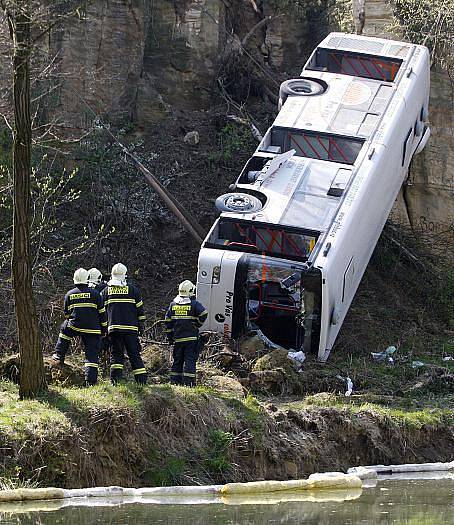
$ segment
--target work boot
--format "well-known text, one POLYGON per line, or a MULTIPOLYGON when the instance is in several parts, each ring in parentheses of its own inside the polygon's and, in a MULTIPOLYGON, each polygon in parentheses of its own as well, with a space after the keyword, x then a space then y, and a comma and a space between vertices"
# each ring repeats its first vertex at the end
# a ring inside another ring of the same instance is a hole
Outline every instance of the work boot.
POLYGON ((51 358, 55 363, 60 365, 60 366, 64 365, 64 361, 65 357, 60 355, 56 352, 52 354, 51 358))
POLYGON ((98 376, 98 368, 93 366, 87 366, 86 364, 85 369, 85 386, 92 386, 96 385, 98 376))
POLYGON ((183 385, 186 386, 191 387, 195 387, 196 385, 196 378, 194 377, 190 377, 183 375, 183 385))
POLYGON ((143 374, 139 374, 135 375, 135 382, 140 385, 145 385, 147 382, 147 374, 145 373, 141 373, 143 374))
POLYGON ((183 383, 182 374, 180 373, 175 373, 171 372, 170 377, 170 384, 177 385, 182 385, 183 383))
POLYGON ((115 385, 119 383, 123 378, 123 364, 114 363, 111 365, 110 372, 110 380, 113 385, 115 385))

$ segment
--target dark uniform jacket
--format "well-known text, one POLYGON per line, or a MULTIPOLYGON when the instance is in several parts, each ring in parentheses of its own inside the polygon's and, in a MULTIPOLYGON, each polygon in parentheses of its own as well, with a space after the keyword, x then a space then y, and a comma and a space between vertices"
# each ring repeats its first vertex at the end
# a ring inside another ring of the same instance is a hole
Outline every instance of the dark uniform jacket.
POLYGON ((102 281, 98 283, 93 287, 100 293, 102 293, 103 290, 107 287, 107 283, 104 281, 102 281))
POLYGON ((108 320, 108 332, 139 333, 139 323, 143 323, 146 319, 144 314, 143 303, 138 289, 134 285, 128 284, 123 286, 111 285, 106 286, 102 292, 107 312, 108 320))
POLYGON ((198 335, 199 329, 206 319, 208 314, 203 305, 194 298, 185 298, 177 296, 170 304, 165 316, 166 329, 165 330, 170 339, 173 339, 175 343, 180 342, 193 341, 198 339, 198 335))
POLYGON ((106 311, 103 299, 98 291, 85 285, 77 285, 74 289, 70 290, 65 296, 64 303, 64 313, 68 323, 72 330, 82 333, 99 335, 107 329, 106 311))

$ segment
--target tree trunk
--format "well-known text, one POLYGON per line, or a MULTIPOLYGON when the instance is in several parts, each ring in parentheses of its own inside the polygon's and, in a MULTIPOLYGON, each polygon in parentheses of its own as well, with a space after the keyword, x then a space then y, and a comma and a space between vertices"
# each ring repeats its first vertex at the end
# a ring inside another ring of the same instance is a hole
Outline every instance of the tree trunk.
POLYGON ((38 323, 32 285, 32 272, 29 230, 30 215, 31 137, 29 60, 30 52, 30 21, 29 0, 16 0, 16 5, 9 19, 14 45, 13 69, 14 111, 15 122, 13 152, 14 206, 13 219, 12 272, 15 307, 21 363, 20 372, 20 398, 34 397, 38 393, 46 388, 43 359, 40 342, 38 323))

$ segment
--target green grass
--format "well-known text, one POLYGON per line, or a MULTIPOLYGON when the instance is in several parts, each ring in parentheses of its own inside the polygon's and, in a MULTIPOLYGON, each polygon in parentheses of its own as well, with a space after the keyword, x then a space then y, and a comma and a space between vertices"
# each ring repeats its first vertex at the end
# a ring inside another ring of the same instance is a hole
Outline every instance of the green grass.
POLYGON ((17 477, 13 476, 11 477, 0 477, 0 490, 12 490, 22 488, 37 488, 40 484, 37 482, 29 479, 23 480, 17 477))
POLYGON ((454 411, 447 409, 429 407, 418 409, 385 406, 377 403, 365 402, 361 399, 347 398, 343 396, 339 396, 332 394, 320 396, 308 396, 305 400, 298 402, 292 402, 285 404, 286 408, 299 409, 311 409, 311 407, 331 407, 344 410, 351 414, 368 413, 379 418, 384 418, 391 422, 400 426, 404 426, 408 428, 417 429, 427 425, 434 426, 450 426, 454 424, 454 411))
POLYGON ((133 384, 122 384, 114 386, 107 382, 102 382, 99 384, 88 389, 90 390, 79 388, 61 388, 63 387, 52 388, 47 396, 50 399, 55 400, 55 407, 65 412, 72 407, 85 411, 93 409, 113 408, 120 408, 138 410, 140 407, 143 395, 140 389, 133 384))
POLYGON ((163 463, 159 464, 159 457, 156 451, 152 450, 150 454, 150 463, 155 465, 155 467, 144 473, 144 479, 149 486, 167 486, 178 485, 182 483, 182 478, 184 472, 188 470, 188 466, 185 459, 183 458, 171 456, 167 458, 163 463))
POLYGON ((3 435, 10 439, 18 440, 25 439, 31 435, 42 438, 49 436, 53 433, 64 433, 70 428, 70 421, 60 412, 55 410, 49 403, 38 400, 19 400, 17 387, 6 384, 8 382, 2 382, 0 386, 0 435, 3 435))
POLYGON ((233 398, 226 398, 225 400, 230 407, 234 409, 234 413, 236 414, 238 419, 244 420, 250 431, 256 446, 259 446, 262 441, 265 423, 264 422, 264 409, 256 398, 249 393, 244 400, 240 400, 233 398))
POLYGON ((224 474, 228 472, 232 466, 229 457, 229 450, 234 441, 234 434, 218 429, 210 430, 209 439, 209 446, 206 452, 208 457, 205 461, 206 468, 211 472, 224 474))

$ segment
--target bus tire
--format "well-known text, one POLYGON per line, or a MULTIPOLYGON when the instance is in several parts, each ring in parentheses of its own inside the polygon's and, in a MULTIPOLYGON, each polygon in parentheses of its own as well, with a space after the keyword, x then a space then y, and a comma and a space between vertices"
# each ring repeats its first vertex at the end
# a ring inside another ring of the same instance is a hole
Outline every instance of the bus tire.
POLYGON ((226 212, 247 213, 256 212, 262 209, 262 202, 256 196, 245 193, 238 193, 229 193, 222 195, 216 199, 215 205, 217 210, 221 212, 226 212))
POLYGON ((278 108, 280 111, 288 96, 307 96, 320 95, 325 91, 325 87, 320 83, 312 79, 300 78, 292 79, 286 81, 281 84, 279 94, 279 101, 278 108))

